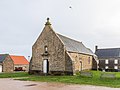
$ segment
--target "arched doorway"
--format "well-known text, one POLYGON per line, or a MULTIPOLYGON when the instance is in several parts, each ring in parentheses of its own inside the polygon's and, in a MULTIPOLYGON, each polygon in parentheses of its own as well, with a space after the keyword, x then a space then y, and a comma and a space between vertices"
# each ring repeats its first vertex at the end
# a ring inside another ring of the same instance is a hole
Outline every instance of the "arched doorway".
POLYGON ((44 59, 43 62, 43 72, 44 74, 48 74, 49 70, 49 63, 48 59, 44 59))

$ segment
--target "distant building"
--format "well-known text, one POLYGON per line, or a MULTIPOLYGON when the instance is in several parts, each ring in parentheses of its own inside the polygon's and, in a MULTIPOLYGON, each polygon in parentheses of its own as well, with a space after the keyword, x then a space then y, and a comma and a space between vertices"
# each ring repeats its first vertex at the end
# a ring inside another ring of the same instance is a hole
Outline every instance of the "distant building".
POLYGON ((14 63, 10 56, 8 55, 10 54, 0 54, 0 72, 13 72, 14 70, 14 63))
POLYGON ((20 71, 28 71, 29 66, 29 62, 27 60, 24 56, 15 56, 7 54, 0 54, 0 72, 7 72, 20 71))
POLYGON ((10 55, 10 56, 14 63, 14 71, 28 71, 29 69, 29 63, 25 57, 24 56, 20 56, 10 55))
POLYGON ((57 33, 53 30, 49 21, 49 19, 48 18, 44 28, 42 32, 32 47, 32 58, 30 62, 30 73, 33 74, 41 74, 39 75, 48 74, 55 75, 60 74, 64 75, 65 74, 70 74, 72 75, 82 70, 88 70, 92 69, 94 58, 95 56, 93 52, 89 49, 84 46, 83 43, 72 39, 57 33))
POLYGON ((98 62, 98 66, 100 70, 106 70, 107 71, 108 70, 109 71, 113 70, 111 71, 118 71, 120 68, 120 48, 113 48, 99 49, 97 47, 95 53, 98 57, 99 61, 98 62))

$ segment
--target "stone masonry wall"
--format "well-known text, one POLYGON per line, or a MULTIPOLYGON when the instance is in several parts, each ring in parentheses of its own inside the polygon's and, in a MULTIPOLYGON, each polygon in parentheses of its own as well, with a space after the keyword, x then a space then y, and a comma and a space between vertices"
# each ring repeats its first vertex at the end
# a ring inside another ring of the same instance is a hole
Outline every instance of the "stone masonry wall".
POLYGON ((90 55, 81 54, 77 53, 69 52, 69 53, 71 56, 74 62, 74 71, 76 72, 77 71, 81 71, 81 69, 83 70, 87 70, 92 69, 92 56, 90 55), (80 60, 82 63, 82 69, 81 66, 81 65, 80 60))
POLYGON ((73 68, 74 68, 72 59, 71 58, 68 54, 66 50, 65 57, 65 71, 72 73, 73 73, 73 68))
POLYGON ((42 54, 45 52, 44 47, 47 46, 49 55, 48 59, 49 63, 49 71, 65 71, 65 53, 64 46, 62 42, 60 40, 56 35, 54 31, 52 30, 51 26, 45 26, 44 30, 43 31, 35 43, 32 48, 32 58, 30 70, 44 71, 43 70, 43 59, 42 54))
POLYGON ((12 60, 9 55, 8 55, 3 62, 3 72, 13 72, 14 71, 13 68, 14 70, 14 65, 12 60))

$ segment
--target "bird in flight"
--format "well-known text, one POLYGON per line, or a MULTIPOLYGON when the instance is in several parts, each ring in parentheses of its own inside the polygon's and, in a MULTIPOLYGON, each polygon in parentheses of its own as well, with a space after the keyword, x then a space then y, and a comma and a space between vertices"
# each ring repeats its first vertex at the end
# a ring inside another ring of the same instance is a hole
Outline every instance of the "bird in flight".
POLYGON ((73 7, 69 6, 70 9, 73 9, 71 8, 73 7))

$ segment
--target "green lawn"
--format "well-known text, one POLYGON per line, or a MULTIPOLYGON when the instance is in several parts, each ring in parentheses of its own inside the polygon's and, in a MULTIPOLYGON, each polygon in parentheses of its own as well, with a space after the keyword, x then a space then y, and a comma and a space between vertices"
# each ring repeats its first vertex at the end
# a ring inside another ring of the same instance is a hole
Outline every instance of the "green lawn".
POLYGON ((111 72, 109 73, 114 73, 116 76, 116 78, 112 79, 108 78, 110 79, 106 78, 100 78, 100 75, 105 72, 95 71, 89 71, 93 73, 93 77, 83 77, 79 75, 75 76, 40 76, 30 75, 24 72, 14 73, 4 73, 0 74, 0 78, 14 78, 16 77, 20 79, 18 80, 24 80, 28 81, 26 80, 33 81, 48 82, 56 82, 65 83, 74 84, 78 84, 93 85, 102 86, 113 87, 117 88, 120 87, 120 72, 111 72))
POLYGON ((12 73, 0 73, 0 78, 10 78, 23 77, 28 77, 30 75, 26 72, 16 72, 12 73))

